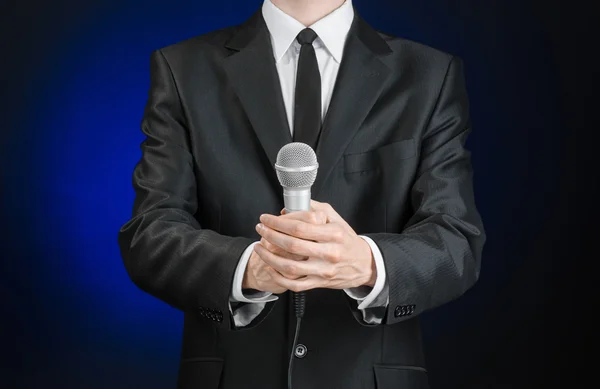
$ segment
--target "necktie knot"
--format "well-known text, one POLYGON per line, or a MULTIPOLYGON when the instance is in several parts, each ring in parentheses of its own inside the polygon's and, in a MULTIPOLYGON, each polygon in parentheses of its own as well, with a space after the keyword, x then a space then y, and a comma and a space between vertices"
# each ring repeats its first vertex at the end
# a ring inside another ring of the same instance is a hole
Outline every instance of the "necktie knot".
POLYGON ((306 28, 299 33, 297 37, 297 40, 300 45, 308 44, 312 44, 315 39, 316 39, 318 35, 312 29, 308 28, 306 28))

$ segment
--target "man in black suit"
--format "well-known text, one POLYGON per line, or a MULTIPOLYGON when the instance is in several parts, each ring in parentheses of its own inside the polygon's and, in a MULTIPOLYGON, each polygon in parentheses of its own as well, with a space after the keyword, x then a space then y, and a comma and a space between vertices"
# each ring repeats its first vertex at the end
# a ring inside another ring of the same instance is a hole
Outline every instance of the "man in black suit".
POLYGON ((263 7, 242 25, 215 31, 153 52, 151 59, 151 86, 142 125, 146 137, 133 180, 136 195, 132 219, 119 231, 119 245, 128 274, 138 287, 185 313, 181 361, 178 382, 180 388, 285 388, 289 355, 293 352, 293 389, 334 388, 355 389, 428 388, 418 315, 461 296, 478 278, 485 233, 473 199, 471 156, 464 146, 471 127, 461 59, 423 45, 377 32, 356 13, 349 0, 265 0, 263 7), (319 164, 311 211, 284 214, 282 191, 273 168, 278 150, 294 140, 314 147, 319 164), (296 325, 291 292, 306 291, 306 309, 297 346, 292 350, 296 325))

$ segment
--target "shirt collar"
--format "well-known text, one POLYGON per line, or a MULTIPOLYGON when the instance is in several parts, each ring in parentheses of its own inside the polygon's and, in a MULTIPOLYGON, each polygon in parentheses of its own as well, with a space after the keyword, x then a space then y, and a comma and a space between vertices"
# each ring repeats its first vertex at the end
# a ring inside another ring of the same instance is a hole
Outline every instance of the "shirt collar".
MULTIPOLYGON (((351 0, 346 0, 344 4, 323 18, 319 20, 309 27, 315 31, 322 43, 337 62, 341 62, 344 47, 346 38, 354 18, 354 12, 351 0)), ((284 12, 273 4, 271 0, 265 0, 262 9, 263 18, 271 35, 275 60, 279 62, 294 42, 297 36, 306 26, 284 12)))

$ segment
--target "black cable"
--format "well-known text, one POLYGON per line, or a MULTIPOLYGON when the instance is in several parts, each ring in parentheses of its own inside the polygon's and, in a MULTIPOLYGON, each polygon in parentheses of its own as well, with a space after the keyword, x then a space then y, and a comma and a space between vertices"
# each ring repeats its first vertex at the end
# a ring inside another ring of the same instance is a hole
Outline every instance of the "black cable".
POLYGON ((305 308, 306 297, 304 292, 294 293, 294 307, 297 321, 296 324, 296 328, 289 362, 288 373, 288 389, 292 389, 292 377, 293 365, 294 357, 300 331, 301 324, 301 320, 304 314, 305 308))

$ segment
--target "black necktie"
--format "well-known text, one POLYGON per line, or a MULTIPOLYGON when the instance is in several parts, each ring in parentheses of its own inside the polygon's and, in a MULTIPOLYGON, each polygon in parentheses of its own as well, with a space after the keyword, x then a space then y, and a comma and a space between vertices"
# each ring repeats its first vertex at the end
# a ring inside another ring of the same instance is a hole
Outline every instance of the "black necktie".
POLYGON ((306 143, 315 150, 321 127, 321 80, 316 55, 312 43, 317 38, 317 34, 311 29, 307 28, 298 33, 297 40, 301 46, 298 64, 295 88, 294 121, 294 141, 306 143))

